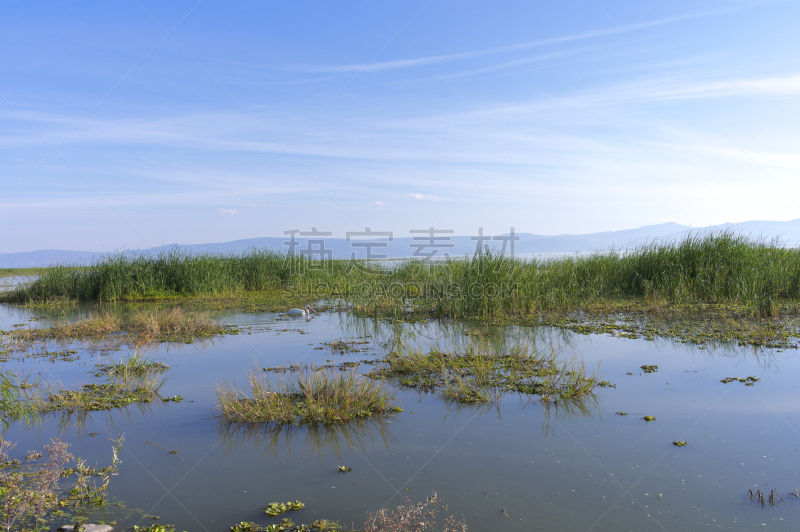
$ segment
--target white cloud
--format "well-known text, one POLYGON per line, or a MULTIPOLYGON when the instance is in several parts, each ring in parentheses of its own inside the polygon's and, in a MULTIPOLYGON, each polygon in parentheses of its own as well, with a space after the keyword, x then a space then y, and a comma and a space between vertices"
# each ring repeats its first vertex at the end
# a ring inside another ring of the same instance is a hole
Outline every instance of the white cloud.
POLYGON ((405 196, 413 198, 419 200, 423 200, 438 201, 438 198, 439 199, 437 195, 428 195, 416 193, 413 193, 409 194, 405 194, 405 196))
POLYGON ((385 203, 379 200, 376 200, 375 202, 374 200, 374 204, 378 206, 384 206, 385 204, 385 203))
POLYGON ((218 214, 222 216, 231 217, 236 215, 239 214, 239 211, 235 209, 229 209, 221 208, 218 214))

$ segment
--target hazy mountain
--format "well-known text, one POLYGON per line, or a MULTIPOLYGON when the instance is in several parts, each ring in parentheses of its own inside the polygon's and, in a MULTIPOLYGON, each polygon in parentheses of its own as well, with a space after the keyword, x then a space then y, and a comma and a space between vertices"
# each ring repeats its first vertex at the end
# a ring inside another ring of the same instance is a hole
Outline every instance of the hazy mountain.
MULTIPOLYGON (((706 228, 695 228, 673 223, 653 225, 633 229, 576 235, 566 234, 551 236, 520 233, 515 244, 515 254, 550 253, 569 253, 624 248, 655 239, 670 240, 680 240, 691 232, 701 232, 709 230, 729 230, 758 238, 778 238, 788 246, 800 246, 800 219, 788 221, 752 221, 737 223, 728 223, 706 228)), ((387 246, 372 247, 372 255, 384 255, 390 258, 410 257, 417 253, 427 253, 439 249, 436 257, 446 253, 452 256, 462 256, 474 253, 477 242, 468 236, 459 236, 444 240, 445 235, 436 235, 435 245, 431 246, 427 235, 421 234, 414 238, 405 236, 396 238, 390 243, 387 239, 346 241, 342 238, 324 238, 324 248, 333 258, 364 257, 366 253, 365 243, 385 243, 387 246)), ((126 250, 121 253, 133 255, 145 254, 150 255, 178 249, 194 253, 237 253, 256 248, 276 249, 286 254, 288 237, 264 237, 221 243, 214 243, 185 246, 172 245, 141 250, 126 250)), ((85 263, 100 259, 108 253, 58 250, 43 250, 39 251, 0 254, 0 267, 13 268, 42 266, 60 263, 85 263)), ((321 245, 313 239, 298 238, 296 252, 309 249, 320 249, 321 245)), ((499 251, 503 244, 502 240, 490 240, 483 243, 499 251)), ((311 255, 319 256, 318 252, 311 255)))

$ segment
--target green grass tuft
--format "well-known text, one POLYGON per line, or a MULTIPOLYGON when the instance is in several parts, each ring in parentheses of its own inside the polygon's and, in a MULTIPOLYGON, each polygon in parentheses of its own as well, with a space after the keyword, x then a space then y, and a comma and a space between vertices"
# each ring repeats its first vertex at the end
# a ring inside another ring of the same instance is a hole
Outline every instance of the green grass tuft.
POLYGON ((339 424, 374 416, 391 414, 401 411, 395 404, 393 394, 382 383, 360 376, 354 371, 338 371, 326 369, 318 371, 304 370, 291 377, 272 379, 261 371, 251 371, 249 375, 250 397, 234 385, 223 384, 217 387, 218 407, 219 415, 229 422, 236 423, 245 422, 267 423, 276 425, 289 424, 318 425, 339 424))

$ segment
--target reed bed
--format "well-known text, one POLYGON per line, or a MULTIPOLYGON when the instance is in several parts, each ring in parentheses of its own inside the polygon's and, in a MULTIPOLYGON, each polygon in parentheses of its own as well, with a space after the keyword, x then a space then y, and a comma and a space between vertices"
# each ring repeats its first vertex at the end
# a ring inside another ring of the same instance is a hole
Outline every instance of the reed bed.
POLYGON ((375 416, 391 414, 401 411, 395 404, 393 393, 382 383, 359 375, 354 371, 303 370, 290 377, 272 379, 262 371, 254 370, 249 373, 250 396, 235 386, 224 383, 217 387, 218 412, 225 421, 235 423, 265 423, 277 426, 287 424, 319 426, 340 424, 375 416))
POLYGON ((145 343, 155 340, 184 340, 201 337, 206 337, 233 332, 217 324, 201 313, 191 313, 176 307, 169 309, 140 309, 128 314, 109 311, 96 312, 88 318, 70 324, 61 322, 48 328, 28 329, 18 329, 5 334, 21 342, 28 342, 38 340, 49 339, 65 341, 102 336, 112 333, 126 332, 136 343, 145 343))
POLYGON ((743 306, 753 315, 774 316, 786 305, 797 305, 800 294, 800 249, 784 247, 779 242, 759 240, 728 232, 695 234, 681 241, 652 241, 627 250, 609 250, 588 255, 526 260, 490 253, 443 262, 398 261, 384 266, 365 261, 319 261, 262 250, 230 255, 193 255, 174 251, 157 256, 113 256, 84 268, 68 264, 48 269, 34 281, 2 295, 4 301, 38 304, 62 300, 111 301, 279 290, 297 300, 337 299, 357 311, 403 316, 413 312, 442 317, 463 318, 519 317, 541 312, 581 309, 633 298, 655 306, 678 306, 699 303, 728 303, 743 306))

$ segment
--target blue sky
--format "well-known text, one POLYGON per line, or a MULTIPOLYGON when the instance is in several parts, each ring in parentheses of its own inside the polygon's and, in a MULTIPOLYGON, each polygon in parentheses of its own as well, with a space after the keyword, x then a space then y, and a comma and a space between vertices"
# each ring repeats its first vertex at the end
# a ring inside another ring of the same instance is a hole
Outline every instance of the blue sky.
POLYGON ((782 220, 800 218, 800 31, 800 1, 652 1, 476 2, 441 0, 322 2, 119 1, 111 2, 3 2, 0 41, 0 253, 44 249, 111 250, 277 236, 293 228, 333 231, 335 236, 366 227, 407 237, 410 229, 452 229, 461 235, 508 232, 508 228, 539 234, 586 233, 670 222, 699 226, 757 219, 782 220))

